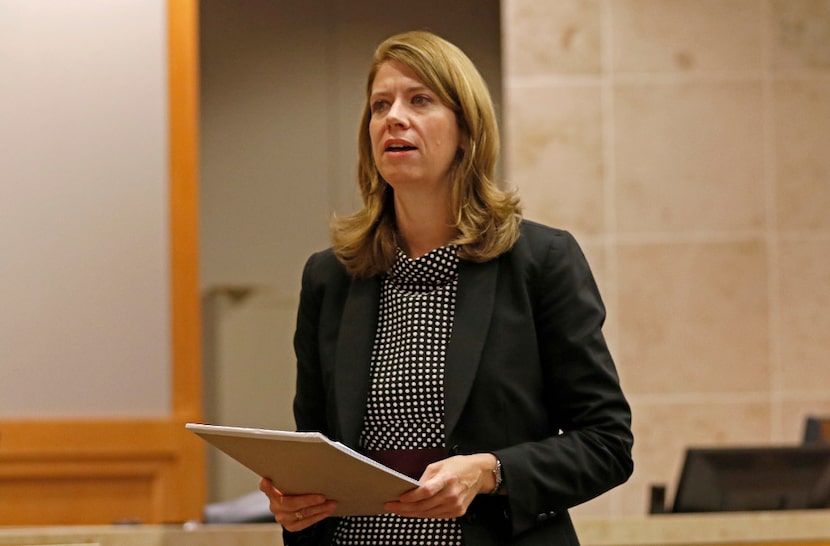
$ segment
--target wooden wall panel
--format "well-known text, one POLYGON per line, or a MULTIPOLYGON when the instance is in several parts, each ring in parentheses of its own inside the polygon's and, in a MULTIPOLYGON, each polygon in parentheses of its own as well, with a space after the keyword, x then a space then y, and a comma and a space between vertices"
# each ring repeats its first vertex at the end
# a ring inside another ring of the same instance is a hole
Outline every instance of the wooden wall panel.
POLYGON ((126 520, 158 523, 183 521, 200 518, 203 499, 203 447, 200 440, 184 429, 184 423, 170 421, 127 420, 123 421, 67 421, 63 422, 25 421, 0 423, 0 525, 85 524, 98 524, 126 520))

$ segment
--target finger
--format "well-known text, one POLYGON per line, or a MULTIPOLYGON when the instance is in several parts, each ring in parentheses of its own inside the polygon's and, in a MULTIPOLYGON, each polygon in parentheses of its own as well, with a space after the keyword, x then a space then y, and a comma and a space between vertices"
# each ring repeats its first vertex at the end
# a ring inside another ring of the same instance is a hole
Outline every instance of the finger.
MULTIPOLYGON (((325 496, 316 494, 310 495, 280 495, 276 500, 277 505, 275 510, 280 512, 293 513, 302 510, 307 510, 324 504, 328 501, 325 496)), ((304 515, 308 515, 304 511, 304 515)))
POLYGON ((442 493, 448 485, 444 475, 437 475, 428 479, 422 478, 420 486, 401 495, 398 500, 403 503, 413 503, 422 501, 436 496, 442 493))
POLYGON ((385 504, 384 508, 388 511, 402 516, 425 517, 424 514, 431 513, 439 510, 446 500, 436 497, 432 497, 415 502, 404 502, 394 501, 385 504))
POLYGON ((463 512, 457 514, 446 510, 441 507, 438 507, 434 509, 425 511, 417 510, 388 510, 388 512, 402 517, 409 518, 443 519, 449 519, 455 517, 462 516, 463 512))
POLYGON ((319 522, 328 517, 332 514, 337 505, 337 501, 327 501, 327 502, 309 507, 300 509, 293 512, 278 512, 275 519, 286 529, 290 531, 296 531, 304 529, 319 522))
POLYGON ((314 495, 312 496, 284 496, 275 502, 272 501, 270 508, 271 510, 279 520, 291 521, 292 518, 299 521, 322 514, 325 516, 331 513, 336 505, 336 501, 327 501, 322 495, 314 495))
POLYGON ((270 479, 266 478, 261 478, 259 485, 259 490, 266 494, 266 495, 270 497, 275 496, 281 496, 282 494, 274 485, 270 479))
POLYGON ((442 505, 434 506, 429 508, 410 506, 412 505, 400 505, 394 506, 390 504, 386 509, 389 512, 404 517, 430 518, 437 519, 449 519, 463 516, 467 512, 464 508, 458 504, 442 505))
POLYGON ((456 517, 464 514, 473 497, 467 494, 466 490, 457 484, 443 483, 444 487, 434 495, 430 494, 433 487, 437 488, 441 482, 426 485, 423 490, 402 495, 398 500, 385 504, 385 510, 402 516, 415 517, 456 517))

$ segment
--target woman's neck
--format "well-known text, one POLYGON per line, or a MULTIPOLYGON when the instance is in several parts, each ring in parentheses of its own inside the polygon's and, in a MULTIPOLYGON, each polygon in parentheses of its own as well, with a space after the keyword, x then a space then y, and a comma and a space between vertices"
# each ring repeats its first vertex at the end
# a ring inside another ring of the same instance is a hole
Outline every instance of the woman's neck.
POLYGON ((399 236, 399 245, 410 258, 415 259, 435 249, 446 245, 455 237, 456 229, 452 227, 448 196, 430 199, 401 199, 396 192, 395 203, 396 222, 399 236))

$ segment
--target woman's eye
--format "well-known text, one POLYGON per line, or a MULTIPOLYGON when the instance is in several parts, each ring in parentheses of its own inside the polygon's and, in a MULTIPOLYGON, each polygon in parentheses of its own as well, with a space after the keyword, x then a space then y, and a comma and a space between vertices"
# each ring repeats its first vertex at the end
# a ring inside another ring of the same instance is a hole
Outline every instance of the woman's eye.
POLYGON ((425 105, 431 102, 430 97, 426 95, 417 95, 412 98, 412 103, 416 105, 425 105))
POLYGON ((388 102, 385 100, 378 100, 371 103, 370 108, 373 113, 378 113, 383 111, 388 108, 388 102))

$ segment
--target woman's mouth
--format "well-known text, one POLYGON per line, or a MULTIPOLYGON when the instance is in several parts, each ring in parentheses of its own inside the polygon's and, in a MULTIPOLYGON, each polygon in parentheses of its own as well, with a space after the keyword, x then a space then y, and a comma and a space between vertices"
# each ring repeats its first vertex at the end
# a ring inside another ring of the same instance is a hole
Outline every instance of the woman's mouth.
POLYGON ((396 153, 412 151, 418 148, 408 142, 404 141, 392 141, 385 144, 384 150, 385 152, 396 153))

